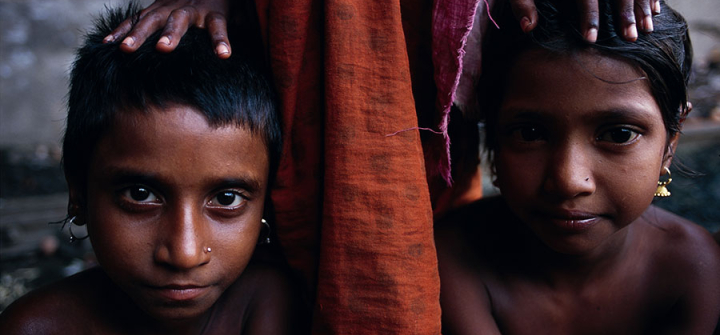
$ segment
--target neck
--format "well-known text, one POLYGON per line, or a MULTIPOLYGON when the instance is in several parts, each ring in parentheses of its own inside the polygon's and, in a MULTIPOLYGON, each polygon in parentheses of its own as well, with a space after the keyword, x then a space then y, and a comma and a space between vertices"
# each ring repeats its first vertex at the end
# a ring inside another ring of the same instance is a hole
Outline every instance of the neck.
POLYGON ((630 224, 613 234, 605 242, 593 249, 583 254, 571 255, 559 253, 549 248, 533 234, 534 241, 532 244, 529 261, 536 274, 553 287, 564 286, 581 287, 591 281, 601 280, 608 274, 617 270, 623 260, 627 258, 628 250, 630 246, 629 237, 632 233, 630 224))

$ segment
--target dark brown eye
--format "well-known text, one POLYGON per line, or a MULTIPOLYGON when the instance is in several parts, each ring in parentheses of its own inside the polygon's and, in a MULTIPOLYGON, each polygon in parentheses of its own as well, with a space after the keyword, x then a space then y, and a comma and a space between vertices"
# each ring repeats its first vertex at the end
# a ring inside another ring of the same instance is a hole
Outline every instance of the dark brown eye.
POLYGON ((235 191, 222 191, 214 196, 210 201, 208 205, 212 207, 237 207, 243 205, 246 200, 242 195, 235 191))
POLYGON ((598 137, 598 141, 604 141, 613 143, 618 144, 622 144, 630 142, 637 138, 640 134, 630 129, 626 128, 616 128, 605 132, 598 137))
POLYGON ((543 133, 539 128, 532 126, 529 126, 521 128, 519 130, 521 137, 524 141, 535 141, 540 140, 544 138, 544 134, 543 133))
POLYGON ((131 199, 135 200, 136 201, 144 201, 148 199, 151 195, 151 192, 144 188, 140 187, 134 187, 136 188, 131 188, 129 192, 131 199))
POLYGON ((159 203, 161 202, 157 196, 153 192, 146 188, 142 186, 133 186, 125 189, 121 192, 122 197, 131 202, 138 203, 146 204, 151 203, 159 203))
POLYGON ((219 205, 228 206, 232 204, 238 196, 231 192, 224 192, 222 193, 221 193, 216 196, 217 202, 219 205))

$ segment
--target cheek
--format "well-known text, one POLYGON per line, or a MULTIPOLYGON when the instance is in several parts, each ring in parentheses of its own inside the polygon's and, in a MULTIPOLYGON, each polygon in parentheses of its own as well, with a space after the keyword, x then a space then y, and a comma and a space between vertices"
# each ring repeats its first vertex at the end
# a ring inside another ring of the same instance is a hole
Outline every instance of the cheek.
POLYGON ((223 267, 234 272, 238 271, 242 271, 250 260, 257 244, 260 233, 260 222, 254 223, 240 229, 225 229, 221 227, 213 233, 216 237, 211 245, 207 245, 213 249, 213 253, 217 252, 218 257, 222 257, 223 267))
POLYGON ((497 181, 497 185, 505 197, 533 192, 535 188, 540 182, 541 177, 540 172, 540 161, 534 157, 528 157, 524 155, 517 155, 504 152, 498 152, 495 157, 495 162, 497 181), (529 164, 530 160, 534 163, 529 164))
POLYGON ((148 244, 143 238, 150 236, 148 232, 139 231, 128 219, 116 211, 113 206, 108 206, 101 196, 95 201, 88 201, 87 224, 88 232, 93 249, 100 265, 110 271, 114 268, 130 269, 137 268, 143 261, 149 257, 148 244))
POLYGON ((605 170, 602 174, 602 183, 607 186, 602 188, 602 192, 607 195, 607 198, 612 199, 612 205, 618 209, 618 214, 622 217, 621 221, 633 221, 643 213, 652 202, 657 185, 661 161, 655 157, 649 159, 637 159, 633 161, 625 161, 621 164, 616 164, 610 165, 610 169, 605 170))

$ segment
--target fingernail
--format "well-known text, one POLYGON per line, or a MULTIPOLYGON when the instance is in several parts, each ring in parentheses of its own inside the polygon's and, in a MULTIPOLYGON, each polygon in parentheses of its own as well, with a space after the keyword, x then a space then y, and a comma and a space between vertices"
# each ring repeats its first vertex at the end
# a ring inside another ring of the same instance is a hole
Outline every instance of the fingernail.
POLYGON ((128 37, 123 40, 122 44, 124 44, 131 47, 135 44, 135 39, 132 37, 128 37))
POLYGON ((115 37, 113 35, 109 35, 107 36, 103 39, 103 43, 109 43, 114 41, 115 39, 115 37))
POLYGON ((216 53, 219 55, 223 55, 229 53, 229 49, 225 43, 219 43, 216 48, 216 53))
POLYGON ((167 36, 163 36, 158 40, 158 44, 170 45, 170 38, 167 36))
POLYGON ((653 21, 651 16, 646 16, 644 19, 645 32, 649 33, 653 31, 654 29, 653 21))
POLYGON ((598 31, 597 28, 590 28, 586 33, 585 38, 588 42, 592 42, 592 43, 596 42, 597 38, 598 31))
POLYGON ((632 23, 625 28, 625 35, 626 39, 633 41, 635 41, 637 39, 638 35, 637 31, 636 24, 632 23))
POLYGON ((521 28, 525 33, 529 32, 529 28, 531 24, 531 20, 527 17, 524 17, 520 20, 521 28))
POLYGON ((660 2, 659 0, 653 3, 653 6, 652 10, 655 15, 660 14, 661 11, 660 2))

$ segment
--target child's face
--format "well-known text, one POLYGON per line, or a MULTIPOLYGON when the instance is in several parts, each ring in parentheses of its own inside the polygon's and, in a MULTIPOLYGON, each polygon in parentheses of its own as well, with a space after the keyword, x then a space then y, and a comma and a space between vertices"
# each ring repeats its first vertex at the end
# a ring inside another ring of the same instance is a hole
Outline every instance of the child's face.
POLYGON ((498 185, 511 208, 547 246, 558 252, 570 254, 586 254, 615 236, 623 236, 616 233, 639 217, 651 203, 663 166, 670 163, 665 158, 667 136, 660 110, 651 93, 646 79, 634 80, 645 75, 626 62, 588 52, 582 52, 572 57, 551 56, 546 52, 534 50, 523 53, 509 74, 504 99, 499 112, 497 125, 498 147, 495 158, 498 185))
MULTIPOLYGON (((87 223, 90 236, 99 263, 117 285, 121 287, 142 310, 159 320, 180 319, 202 315, 240 275, 248 263, 258 241, 268 178, 268 151, 261 137, 237 126, 211 127, 203 116, 190 107, 176 106, 163 110, 154 109, 146 113, 132 111, 125 113, 99 142, 89 168, 86 208, 82 220, 87 223)), ((78 190, 71 189, 71 194, 79 194, 78 190)))

